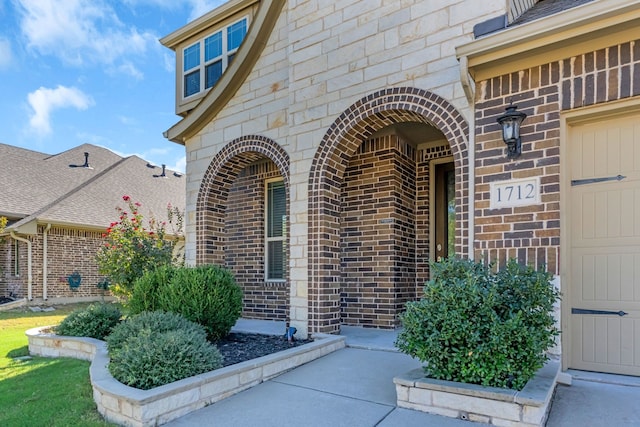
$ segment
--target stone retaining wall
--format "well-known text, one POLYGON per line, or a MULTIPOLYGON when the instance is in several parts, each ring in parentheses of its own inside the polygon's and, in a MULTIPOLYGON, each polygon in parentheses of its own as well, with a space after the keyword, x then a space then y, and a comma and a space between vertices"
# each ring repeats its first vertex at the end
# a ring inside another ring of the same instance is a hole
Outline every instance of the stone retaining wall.
POLYGON ((345 338, 340 336, 319 334, 314 335, 314 342, 270 355, 265 356, 195 376, 149 390, 140 390, 124 385, 113 378, 107 369, 109 359, 105 342, 96 339, 76 337, 64 337, 42 332, 48 327, 30 329, 26 333, 28 337, 30 354, 47 357, 69 357, 92 361, 90 369, 90 378, 98 411, 109 421, 125 426, 140 427, 161 425, 237 393, 322 356, 345 347, 345 338))
POLYGON ((545 425, 557 381, 560 365, 558 361, 550 360, 521 391, 439 380, 424 377, 424 371, 420 368, 395 378, 398 406, 449 417, 507 427, 513 426, 540 427, 545 425))

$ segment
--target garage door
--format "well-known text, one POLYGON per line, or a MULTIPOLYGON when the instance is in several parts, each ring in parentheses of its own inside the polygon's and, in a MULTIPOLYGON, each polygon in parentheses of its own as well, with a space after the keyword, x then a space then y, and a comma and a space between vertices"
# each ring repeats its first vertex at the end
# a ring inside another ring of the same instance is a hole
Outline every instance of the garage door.
POLYGON ((571 310, 570 318, 571 354, 569 368, 630 375, 640 375, 640 113, 572 126, 569 130, 570 200, 569 212, 570 228, 570 305, 565 301, 562 308, 571 310))

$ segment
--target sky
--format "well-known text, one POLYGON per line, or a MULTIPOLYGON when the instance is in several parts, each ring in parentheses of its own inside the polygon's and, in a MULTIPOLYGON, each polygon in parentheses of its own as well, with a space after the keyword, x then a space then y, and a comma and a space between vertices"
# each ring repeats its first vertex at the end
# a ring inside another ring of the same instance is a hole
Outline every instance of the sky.
POLYGON ((226 1, 224 0, 0 0, 0 142, 54 155, 86 142, 107 148, 122 156, 136 155, 156 165, 166 164, 169 169, 185 172, 185 148, 164 138, 162 133, 180 120, 175 113, 175 53, 157 41, 226 1))

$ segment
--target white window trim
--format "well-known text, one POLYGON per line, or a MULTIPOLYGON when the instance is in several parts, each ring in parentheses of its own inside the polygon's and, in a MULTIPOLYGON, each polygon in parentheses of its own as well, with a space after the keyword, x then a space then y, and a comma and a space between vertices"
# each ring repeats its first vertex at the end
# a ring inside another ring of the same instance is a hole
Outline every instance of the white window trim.
POLYGON ((286 228, 287 226, 286 222, 283 226, 283 232, 281 237, 268 237, 268 199, 269 195, 268 188, 268 184, 275 182, 284 182, 283 178, 279 177, 280 178, 274 178, 266 179, 264 185, 264 211, 265 215, 264 220, 264 235, 265 239, 264 246, 264 275, 265 283, 286 283, 286 267, 283 272, 284 277, 281 279, 269 279, 268 262, 268 243, 274 241, 282 241, 285 261, 286 263, 286 245, 287 233, 286 228))
POLYGON ((227 29, 232 26, 246 19, 247 33, 250 25, 250 16, 246 15, 238 19, 215 30, 200 38, 195 42, 189 44, 180 50, 181 59, 180 64, 180 96, 183 102, 187 102, 209 91, 215 84, 208 88, 205 88, 206 78, 206 66, 211 64, 221 59, 222 61, 222 75, 228 67, 228 57, 238 51, 239 47, 229 51, 227 49, 227 29), (221 56, 215 58, 205 62, 205 40, 220 31, 222 35, 222 52, 221 56), (184 71, 184 51, 197 44, 200 44, 199 55, 199 65, 188 70, 184 71), (200 90, 188 96, 185 96, 185 76, 198 70, 200 71, 200 90))

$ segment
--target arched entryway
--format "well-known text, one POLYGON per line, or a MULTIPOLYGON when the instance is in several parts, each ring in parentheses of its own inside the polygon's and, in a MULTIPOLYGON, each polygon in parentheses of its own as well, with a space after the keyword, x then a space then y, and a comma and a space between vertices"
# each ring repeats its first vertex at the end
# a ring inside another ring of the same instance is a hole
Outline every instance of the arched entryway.
POLYGON ((468 126, 461 114, 446 100, 430 92, 414 88, 394 88, 377 92, 358 101, 340 115, 324 136, 311 167, 309 189, 309 330, 321 332, 338 332, 341 322, 377 327, 395 327, 404 301, 415 298, 427 264, 430 231, 429 210, 432 205, 427 199, 433 188, 429 186, 429 174, 436 173, 436 165, 448 159, 452 160, 455 179, 455 253, 465 255, 467 248, 467 187, 468 175, 467 148, 468 126), (414 137, 414 133, 427 135, 424 140, 414 137))
POLYGON ((243 317, 273 320, 286 320, 288 315, 289 287, 287 260, 287 247, 289 204, 289 157, 279 144, 265 137, 252 135, 236 139, 225 146, 212 160, 202 180, 196 205, 196 264, 212 264, 223 265, 233 272, 244 293, 243 317))

